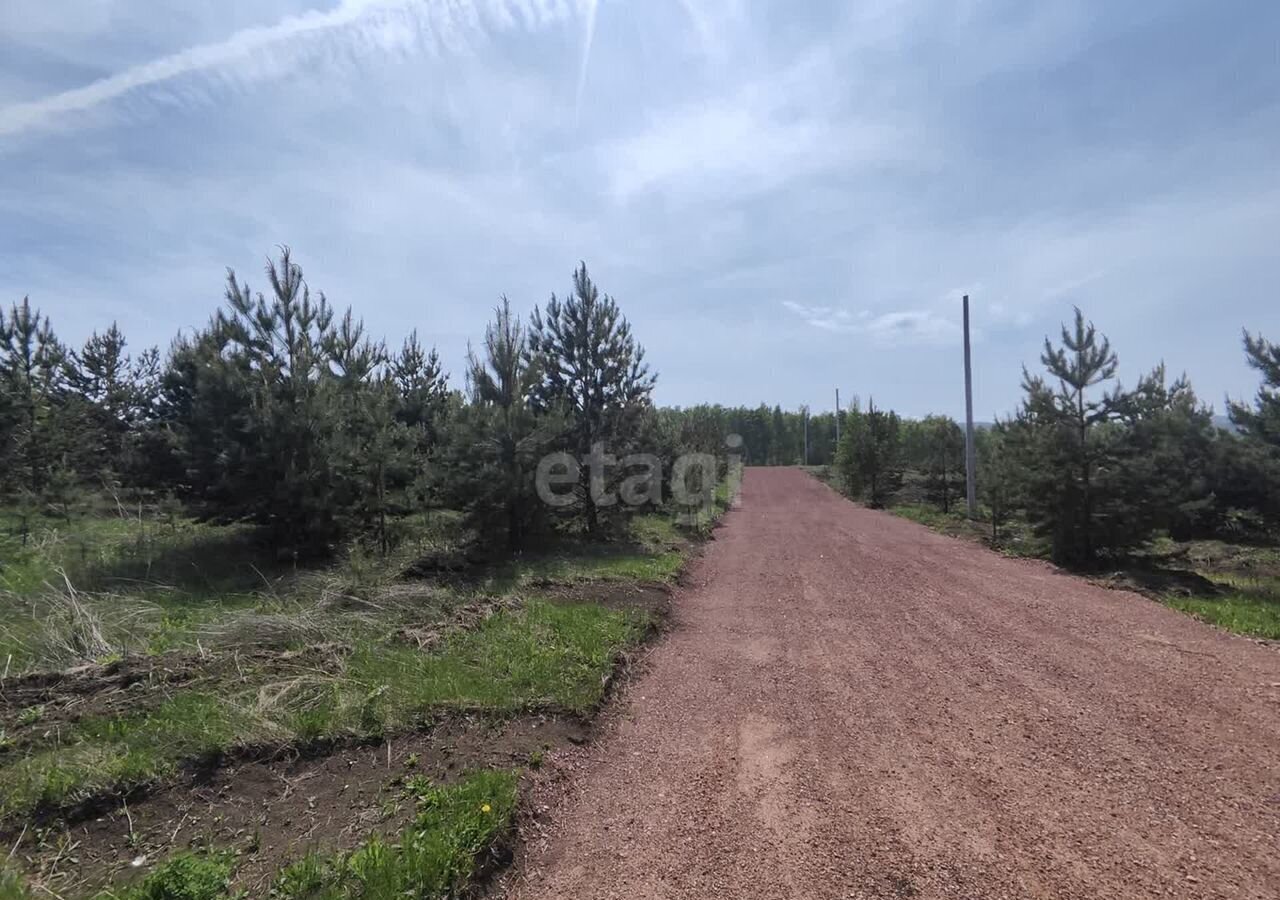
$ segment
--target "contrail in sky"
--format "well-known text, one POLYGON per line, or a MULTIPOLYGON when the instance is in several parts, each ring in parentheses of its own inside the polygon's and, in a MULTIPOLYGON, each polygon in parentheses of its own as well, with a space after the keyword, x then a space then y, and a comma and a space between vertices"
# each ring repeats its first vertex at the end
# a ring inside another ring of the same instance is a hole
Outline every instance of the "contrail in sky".
POLYGON ((580 116, 582 100, 589 68, 590 58, 594 40, 598 10, 598 0, 585 0, 585 35, 575 96, 574 121, 576 126, 580 116))
MULTIPOLYGON (((580 100, 594 26, 596 0, 581 0, 566 4, 527 0, 343 0, 333 9, 292 15, 273 24, 243 29, 218 42, 191 47, 126 69, 77 88, 0 109, 0 136, 19 134, 54 124, 64 116, 92 110, 140 90, 195 75, 205 82, 245 83, 286 73, 305 60, 318 57, 338 65, 348 51, 392 53, 421 45, 440 53, 465 51, 468 38, 506 31, 540 29, 582 11, 588 16, 588 37, 577 91, 580 100)), ((199 83, 178 85, 171 91, 180 103, 198 103, 206 94, 199 83)))

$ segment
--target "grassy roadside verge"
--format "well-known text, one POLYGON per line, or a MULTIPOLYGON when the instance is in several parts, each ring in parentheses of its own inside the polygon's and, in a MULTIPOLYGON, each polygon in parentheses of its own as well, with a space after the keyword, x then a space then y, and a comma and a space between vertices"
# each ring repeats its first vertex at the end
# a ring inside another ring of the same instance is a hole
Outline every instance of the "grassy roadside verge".
POLYGON ((343 737, 374 737, 422 725, 434 716, 460 709, 507 715, 531 708, 548 708, 583 714, 601 700, 605 681, 618 654, 638 641, 648 624, 643 613, 615 611, 592 604, 562 605, 534 599, 521 609, 498 611, 473 630, 453 632, 434 652, 424 653, 411 646, 365 641, 341 659, 339 670, 303 672, 288 679, 244 689, 178 693, 149 712, 85 720, 36 741, 21 760, 0 767, 0 819, 11 820, 36 812, 82 802, 98 794, 123 792, 132 786, 174 775, 181 762, 259 743, 288 744, 343 737))
MULTIPOLYGON (((512 806, 520 767, 535 766, 551 744, 532 737, 503 768, 503 751, 464 755, 461 766, 496 766, 474 770, 462 783, 448 754, 450 737, 439 744, 413 737, 432 735, 440 722, 472 723, 482 732, 497 722, 589 719, 603 701, 620 661, 652 631, 669 585, 712 523, 678 528, 668 516, 650 515, 634 519, 628 539, 607 544, 571 544, 476 572, 404 578, 404 558, 332 571, 267 575, 254 571, 259 587, 229 592, 199 608, 197 616, 173 617, 170 597, 152 586, 137 594, 76 590, 68 582, 66 620, 36 619, 21 647, 43 649, 31 636, 55 632, 70 638, 75 666, 64 671, 6 677, 0 703, 0 830, 14 848, 10 869, 22 870, 27 888, 11 874, 0 877, 0 897, 120 898, 236 897, 243 872, 252 871, 255 897, 276 869, 291 880, 274 884, 271 897, 448 896, 407 874, 423 870, 422 821, 403 822, 405 803, 453 817, 440 792, 503 771, 511 779, 511 804, 496 795, 480 805, 501 812, 512 806), (320 832, 315 850, 291 858, 245 846, 243 830, 206 829, 204 841, 163 837, 184 825, 148 822, 148 803, 157 793, 170 797, 202 771, 239 768, 245 760, 296 752, 358 754, 357 747, 386 745, 387 769, 356 816, 376 823, 339 840, 320 832), (136 616, 116 630, 108 612, 121 600, 160 607, 160 616, 136 616), (401 750, 392 769, 390 747, 423 747, 420 764, 416 750, 401 750), (76 636, 80 631, 103 638, 95 649, 76 636), (115 835, 83 822, 118 822, 115 835), (396 793, 402 782, 414 787, 407 801, 396 793), (307 873, 323 873, 323 889, 307 873)), ((0 615, 0 639, 20 628, 49 591, 23 596, 13 616, 0 615)), ((475 867, 485 868, 489 845, 471 854, 475 867)), ((469 874, 473 869, 451 862, 445 869, 469 874)))
POLYGON ((1200 541, 1173 547, 1158 545, 1151 552, 1158 558, 1172 558, 1170 565, 1194 572, 1208 583, 1203 589, 1165 594, 1159 598, 1166 604, 1209 624, 1236 633, 1263 640, 1280 641, 1280 548, 1235 545, 1218 541, 1200 541))
POLYGON ((1023 558, 1042 558, 1048 553, 1044 543, 1036 538, 1023 523, 1013 522, 1004 523, 998 533, 993 534, 988 516, 970 520, 963 512, 954 509, 945 512, 928 504, 912 504, 900 503, 891 505, 886 511, 903 518, 908 519, 943 534, 981 543, 993 550, 1007 556, 1023 558))

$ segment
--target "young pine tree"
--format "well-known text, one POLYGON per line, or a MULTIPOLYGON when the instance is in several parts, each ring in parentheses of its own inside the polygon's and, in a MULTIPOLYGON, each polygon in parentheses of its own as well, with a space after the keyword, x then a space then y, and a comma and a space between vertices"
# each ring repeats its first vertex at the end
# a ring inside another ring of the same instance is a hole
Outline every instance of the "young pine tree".
POLYGON ((1232 421, 1248 435, 1280 452, 1280 345, 1272 344, 1265 340, 1261 334, 1255 337, 1246 331, 1243 336, 1248 364, 1262 374, 1262 381, 1252 407, 1239 403, 1230 403, 1229 410, 1232 421))
POLYGON ((4 442, 0 455, 6 464, 0 475, 0 491, 27 495, 30 505, 38 504, 54 470, 65 465, 66 453, 77 445, 80 430, 69 401, 65 378, 67 355, 65 348, 53 332, 50 321, 24 297, 22 304, 14 304, 7 315, 0 309, 0 392, 4 397, 0 410, 5 417, 0 426, 0 437, 4 442))
POLYGON ((270 260, 266 269, 272 297, 252 293, 228 271, 225 307, 202 333, 175 343, 164 379, 164 411, 178 438, 178 468, 185 472, 184 493, 197 503, 202 513, 219 521, 251 521, 266 527, 278 549, 304 553, 325 553, 341 535, 334 494, 342 490, 340 475, 331 465, 333 439, 338 423, 329 395, 334 377, 329 349, 334 332, 333 314, 323 294, 313 301, 300 269, 285 247, 278 262, 270 260))
POLYGON ((862 497, 874 508, 883 508, 902 486, 901 445, 901 423, 895 412, 876 409, 872 400, 865 414, 852 405, 846 418, 837 460, 837 467, 849 492, 862 497))
POLYGON ((1001 541, 1001 529, 1008 520, 1017 503, 1018 474, 1015 468, 1016 453, 1013 447, 1016 437, 1013 433, 1017 427, 1016 423, 997 421, 993 428, 981 431, 976 435, 977 475, 978 498, 989 512, 991 524, 991 542, 998 545, 1001 541))
POLYGON ((1200 403, 1185 375, 1169 383, 1163 363, 1141 379, 1134 390, 1123 395, 1117 411, 1123 429, 1117 437, 1117 455, 1112 476, 1112 500, 1116 513, 1103 523, 1110 532, 1103 536, 1111 547, 1126 547, 1144 540, 1154 531, 1163 531, 1180 540, 1211 533, 1217 514, 1212 481, 1212 468, 1217 431, 1212 421, 1212 410, 1200 403))
POLYGON ((385 556, 397 539, 392 527, 408 509, 407 490, 415 475, 416 434, 396 417, 398 394, 386 368, 387 356, 383 343, 370 341, 365 335, 363 325, 348 310, 339 324, 328 333, 324 347, 332 377, 323 380, 324 418, 332 423, 326 449, 333 478, 332 504, 343 534, 365 538, 385 556))
POLYGON ((964 493, 965 486, 964 461, 964 435, 956 421, 944 416, 928 416, 921 424, 923 429, 926 458, 924 470, 926 475, 925 486, 929 500, 940 507, 944 513, 949 513, 953 502, 964 493))
POLYGON ((127 340, 114 322, 104 333, 94 332, 80 350, 69 354, 66 375, 68 385, 83 405, 87 439, 82 442, 81 455, 87 458, 83 468, 90 471, 106 471, 113 475, 129 475, 134 462, 130 458, 134 438, 148 423, 153 414, 158 374, 158 352, 153 348, 146 350, 135 360, 126 353, 127 340))
POLYGON ((1096 518, 1100 489, 1098 475, 1115 453, 1104 426, 1115 418, 1120 401, 1119 391, 1099 394, 1093 389, 1115 378, 1118 360, 1107 339, 1076 309, 1073 329, 1061 328, 1062 345, 1056 348, 1046 337, 1041 360, 1050 377, 1057 380, 1056 391, 1043 378, 1024 372, 1024 421, 1037 430, 1036 440, 1028 443, 1029 457, 1021 461, 1028 469, 1032 482, 1026 494, 1029 515, 1038 531, 1052 540, 1053 556, 1058 562, 1087 565, 1094 561, 1098 534, 1096 518))
POLYGON ((484 541, 501 542, 510 552, 522 549, 546 513, 537 495, 535 479, 538 462, 561 427, 552 414, 540 414, 532 398, 543 378, 535 355, 529 352, 529 336, 504 296, 486 330, 483 350, 478 354, 469 348, 467 376, 470 402, 457 414, 442 474, 447 501, 466 511, 468 522, 484 541))
MULTIPOLYGON (((612 296, 600 293, 583 264, 575 271, 573 292, 563 302, 553 294, 544 311, 535 307, 527 346, 541 377, 534 394, 538 409, 558 412, 566 417, 570 449, 581 458, 591 453, 596 444, 603 444, 606 452, 620 456, 635 448, 642 418, 651 404, 650 396, 656 379, 644 362, 644 350, 634 339, 629 325, 612 296)), ((600 512, 590 498, 589 468, 583 465, 581 486, 582 504, 588 532, 600 532, 600 512)))
POLYGON ((1218 495, 1227 506, 1259 516, 1273 527, 1280 527, 1280 346, 1267 341, 1260 335, 1255 337, 1246 331, 1243 337, 1247 360, 1263 377, 1252 407, 1242 403, 1229 403, 1231 421, 1241 430, 1243 437, 1238 442, 1220 438, 1215 475, 1218 495))
POLYGON ((389 359, 389 372, 396 392, 395 417, 417 435, 420 452, 425 455, 441 441, 449 408, 448 375, 444 372, 438 353, 434 348, 424 350, 415 330, 404 342, 400 351, 389 359))

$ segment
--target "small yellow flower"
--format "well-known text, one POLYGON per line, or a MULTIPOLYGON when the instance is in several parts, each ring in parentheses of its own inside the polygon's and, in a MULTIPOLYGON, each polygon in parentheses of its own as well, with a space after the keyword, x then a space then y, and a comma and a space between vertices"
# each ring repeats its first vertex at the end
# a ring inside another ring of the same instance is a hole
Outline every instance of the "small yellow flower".
POLYGON ((492 811, 491 804, 486 803, 481 806, 481 811, 486 814, 490 813, 492 811))

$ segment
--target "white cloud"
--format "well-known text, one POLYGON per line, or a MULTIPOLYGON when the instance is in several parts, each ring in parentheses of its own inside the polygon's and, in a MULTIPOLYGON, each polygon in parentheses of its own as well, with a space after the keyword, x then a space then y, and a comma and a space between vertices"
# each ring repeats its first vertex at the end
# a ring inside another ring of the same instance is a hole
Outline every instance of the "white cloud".
POLYGON ((660 109, 649 116, 644 127, 621 139, 604 142, 596 150, 596 158, 607 179, 613 198, 624 202, 650 190, 664 190, 696 201, 711 193, 735 197, 799 180, 819 172, 838 171, 846 177, 879 165, 896 164, 932 155, 907 119, 886 107, 846 108, 845 88, 837 88, 841 63, 828 48, 819 48, 774 71, 739 70, 724 90, 710 89, 697 100, 660 109))
POLYGON ((790 179, 797 169, 815 163, 823 142, 824 126, 812 121, 772 122, 768 114, 748 101, 735 104, 703 104, 666 115, 645 132, 602 149, 612 192, 621 201, 655 186, 683 186, 690 181, 717 181, 721 179, 747 179, 774 182, 790 179))
POLYGON ((899 310, 875 315, 865 310, 855 314, 846 309, 826 306, 812 306, 784 300, 783 305, 811 326, 827 331, 867 336, 878 345, 884 347, 953 344, 959 340, 961 332, 959 323, 952 319, 927 310, 899 310))
POLYGON ((0 109, 0 135, 12 135, 50 126, 69 114, 87 112, 143 89, 177 81, 172 96, 177 104, 200 103, 206 86, 228 82, 240 85, 287 74, 305 63, 338 65, 346 53, 368 56, 402 53, 419 46, 438 53, 460 53, 491 31, 519 28, 538 29, 576 14, 583 5, 594 8, 593 0, 570 3, 550 3, 527 0, 344 0, 328 12, 312 11, 286 17, 270 25, 245 28, 220 41, 191 47, 126 69, 85 86, 0 109), (202 82, 184 86, 181 82, 187 76, 201 76, 202 82))
POLYGON ((842 331, 849 330, 855 318, 849 311, 827 306, 811 306, 788 300, 783 302, 783 306, 791 311, 814 327, 830 331, 842 331))

